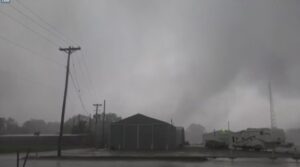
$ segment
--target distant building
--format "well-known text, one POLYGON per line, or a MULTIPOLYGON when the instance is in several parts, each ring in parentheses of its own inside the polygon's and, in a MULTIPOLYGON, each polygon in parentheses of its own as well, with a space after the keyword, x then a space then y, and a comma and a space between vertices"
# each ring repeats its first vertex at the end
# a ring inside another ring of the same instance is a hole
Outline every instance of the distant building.
POLYGON ((210 148, 228 148, 230 139, 230 136, 231 132, 227 130, 219 130, 215 131, 215 130, 212 132, 203 134, 203 140, 205 147, 210 148))
POLYGON ((199 124, 191 123, 193 124, 189 125, 185 131, 185 134, 186 140, 189 144, 194 145, 200 144, 204 141, 202 141, 202 137, 205 132, 205 127, 199 124))
POLYGON ((152 118, 146 116, 141 114, 137 114, 132 116, 111 124, 110 143, 110 148, 114 150, 164 150, 175 149, 179 147, 183 144, 184 136, 183 128, 177 128, 169 123, 165 122, 152 118))
POLYGON ((176 127, 176 146, 181 147, 183 147, 185 143, 185 132, 183 127, 176 127))

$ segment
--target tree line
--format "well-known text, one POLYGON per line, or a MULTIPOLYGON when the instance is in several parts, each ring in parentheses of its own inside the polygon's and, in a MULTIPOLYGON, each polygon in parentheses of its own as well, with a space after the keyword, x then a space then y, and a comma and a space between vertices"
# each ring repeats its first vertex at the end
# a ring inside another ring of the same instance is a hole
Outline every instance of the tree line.
MULTIPOLYGON (((121 117, 114 113, 107 113, 104 118, 104 124, 103 123, 103 115, 101 114, 90 116, 78 114, 73 116, 64 122, 64 133, 72 134, 93 133, 96 131, 101 131, 103 124, 105 127, 105 131, 107 131, 109 127, 110 123, 115 122, 121 120, 121 117), (97 126, 95 125, 97 121, 97 126)), ((47 122, 41 119, 31 119, 26 121, 20 126, 17 121, 12 118, 8 118, 0 117, 0 134, 31 134, 35 133, 46 134, 58 134, 59 132, 60 122, 47 122)))

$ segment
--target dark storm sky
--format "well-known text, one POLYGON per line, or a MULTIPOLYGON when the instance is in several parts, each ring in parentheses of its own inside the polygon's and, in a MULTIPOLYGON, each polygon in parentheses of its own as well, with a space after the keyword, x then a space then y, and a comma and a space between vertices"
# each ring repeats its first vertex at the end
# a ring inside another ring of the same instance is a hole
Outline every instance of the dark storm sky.
POLYGON ((69 96, 66 117, 80 113, 85 114, 94 113, 92 103, 101 103, 103 99, 107 99, 107 112, 114 112, 124 117, 137 113, 141 113, 167 121, 173 120, 176 125, 186 126, 192 123, 200 123, 209 129, 218 128, 226 128, 228 119, 232 128, 236 130, 248 127, 270 127, 268 95, 268 82, 271 81, 272 86, 277 125, 283 128, 300 127, 300 57, 299 53, 300 35, 300 1, 296 0, 184 0, 158 0, 154 1, 138 0, 84 0, 44 1, 24 0, 13 1, 9 4, 0 4, 0 10, 12 17, 0 13, 0 116, 16 118, 20 123, 31 118, 37 118, 49 121, 58 121, 60 116, 63 92, 66 58, 66 54, 58 51, 59 47, 81 45, 82 51, 73 53, 71 69, 72 74, 79 84, 79 89, 88 112, 83 111, 72 83, 70 79, 69 96), (62 34, 56 36, 42 28, 23 15, 18 10, 26 14, 44 27, 50 27, 30 12, 28 8, 36 13, 54 29, 62 34), (32 50, 35 54, 16 46, 16 44, 32 50), (61 38, 67 38, 65 43, 61 38), (16 23, 13 18, 21 23, 16 23), (2 38, 9 39, 12 43, 2 38))

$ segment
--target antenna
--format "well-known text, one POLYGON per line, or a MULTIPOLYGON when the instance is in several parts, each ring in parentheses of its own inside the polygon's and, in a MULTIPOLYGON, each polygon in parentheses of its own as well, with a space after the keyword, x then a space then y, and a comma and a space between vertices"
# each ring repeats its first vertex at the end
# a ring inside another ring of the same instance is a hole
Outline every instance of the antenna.
POLYGON ((276 127, 276 118, 273 105, 272 90, 271 86, 271 82, 269 81, 268 87, 269 89, 269 101, 270 113, 271 129, 277 128, 276 127))

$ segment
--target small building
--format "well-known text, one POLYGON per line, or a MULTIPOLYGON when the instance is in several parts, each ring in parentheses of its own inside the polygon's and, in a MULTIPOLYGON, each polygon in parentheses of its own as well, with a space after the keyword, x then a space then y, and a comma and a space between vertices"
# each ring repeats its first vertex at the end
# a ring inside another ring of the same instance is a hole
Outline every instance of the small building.
MULTIPOLYGON (((180 142, 175 140, 179 137, 177 137, 177 133, 176 127, 169 123, 152 118, 146 116, 141 114, 137 114, 132 116, 111 124, 110 135, 110 148, 113 150, 169 150, 178 148, 180 142)), ((179 131, 182 132, 182 130, 179 131)))
POLYGON ((230 139, 230 134, 233 132, 226 130, 221 130, 215 131, 215 130, 212 132, 203 134, 203 140, 205 147, 210 148, 228 148, 230 139))
POLYGON ((181 148, 182 147, 184 146, 185 142, 185 132, 183 127, 176 127, 176 145, 181 148))

